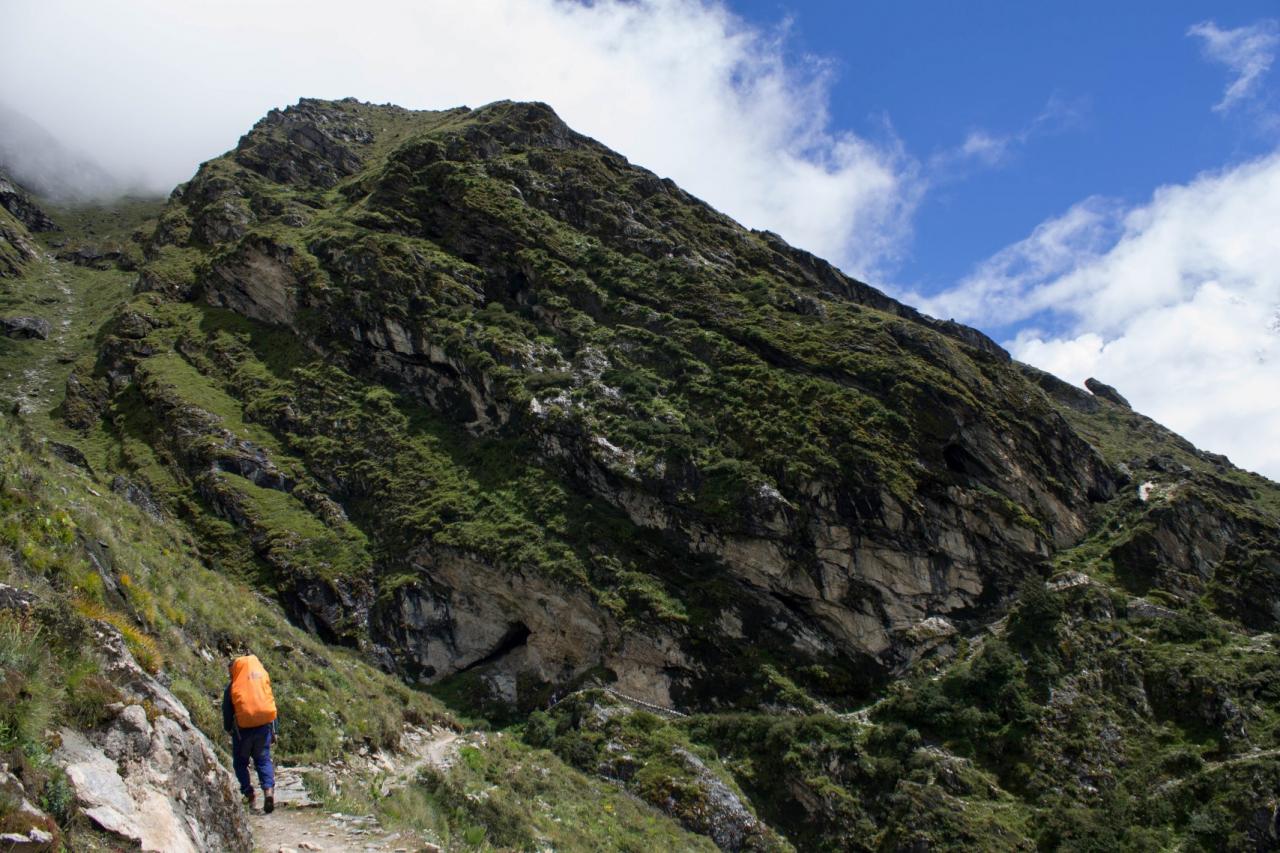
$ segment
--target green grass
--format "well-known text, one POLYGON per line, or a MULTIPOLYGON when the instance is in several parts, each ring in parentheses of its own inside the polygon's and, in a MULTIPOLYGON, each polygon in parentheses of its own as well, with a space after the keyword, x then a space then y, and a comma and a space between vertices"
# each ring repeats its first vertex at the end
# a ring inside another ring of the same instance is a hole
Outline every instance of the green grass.
POLYGON ((0 376, 6 377, 6 390, 2 402, 7 408, 12 406, 17 389, 22 388, 30 393, 28 409, 43 433, 64 438, 70 433, 56 411, 62 400, 67 377, 76 361, 95 353, 98 333, 103 320, 127 299, 133 275, 119 270, 90 270, 51 260, 41 259, 32 263, 21 278, 8 281, 0 296, 0 315, 35 315, 49 322, 52 328, 49 340, 15 340, 0 336, 0 376))
POLYGON ((280 446, 272 434, 259 426, 248 424, 243 420, 241 403, 207 378, 178 354, 170 352, 146 359, 140 367, 138 378, 148 396, 155 397, 166 395, 176 398, 177 404, 195 406, 215 416, 224 428, 229 430, 239 438, 250 440, 266 449, 279 452, 280 446), (152 390, 145 388, 149 382, 161 387, 152 390))
POLYGON ((419 787, 407 789, 398 800, 382 805, 383 814, 402 818, 424 809, 411 801, 433 804, 435 810, 455 817, 446 839, 461 841, 464 849, 532 849, 545 846, 566 850, 650 851, 655 849, 716 850, 708 839, 680 830, 670 819, 642 805, 617 788, 564 766, 549 752, 532 749, 507 736, 494 735, 481 744, 461 747, 461 760, 447 773, 426 772, 419 787))
MULTIPOLYGON (((7 279, 0 295, 0 314, 37 316, 47 320, 53 328, 49 341, 18 341, 0 337, 0 375, 7 377, 7 388, 34 390, 30 414, 42 433, 66 441, 70 436, 59 410, 66 380, 76 362, 95 356, 102 322, 127 300, 136 274, 119 268, 89 269, 53 259, 51 254, 85 245, 132 254, 134 264, 142 262, 140 246, 131 239, 132 232, 158 213, 164 201, 152 199, 126 199, 108 203, 47 209, 63 230, 40 234, 47 255, 29 264, 22 277, 7 279), (39 378, 38 383, 19 379, 29 373, 39 378)), ((12 401, 0 400, 8 407, 12 401)))
POLYGON ((125 196, 104 201, 63 204, 41 203, 42 207, 60 228, 56 231, 43 232, 41 238, 49 244, 60 242, 64 239, 78 239, 89 240, 95 238, 112 241, 130 240, 139 229, 145 230, 159 216, 167 201, 166 197, 125 196))
POLYGON ((365 577, 371 568, 371 558, 367 549, 367 538, 356 528, 348 524, 334 528, 324 524, 295 497, 277 490, 260 487, 237 474, 222 474, 220 478, 245 501, 244 509, 252 520, 250 536, 261 541, 255 546, 267 552, 269 561, 281 568, 332 579, 349 576, 365 577))
POLYGON ((458 748, 458 758, 448 770, 426 769, 409 784, 384 792, 384 780, 377 775, 348 778, 338 791, 316 778, 310 787, 328 809, 377 815, 382 825, 455 850, 526 850, 550 848, 569 851, 716 850, 707 839, 684 831, 672 821, 612 785, 568 767, 550 751, 532 749, 507 735, 468 735, 458 748))
MULTIPOLYGON (((617 780, 625 789, 653 807, 664 812, 689 829, 707 836, 723 818, 712 809, 710 787, 703 774, 708 774, 745 803, 749 803, 732 774, 720 765, 713 750, 690 741, 686 727, 670 723, 646 711, 633 711, 601 691, 587 691, 558 704, 552 713, 534 712, 523 727, 523 739, 532 745, 547 748, 578 769, 617 780), (703 761, 701 769, 693 761, 703 761)), ((790 850, 790 845, 768 829, 749 836, 748 848, 760 850, 790 850)))

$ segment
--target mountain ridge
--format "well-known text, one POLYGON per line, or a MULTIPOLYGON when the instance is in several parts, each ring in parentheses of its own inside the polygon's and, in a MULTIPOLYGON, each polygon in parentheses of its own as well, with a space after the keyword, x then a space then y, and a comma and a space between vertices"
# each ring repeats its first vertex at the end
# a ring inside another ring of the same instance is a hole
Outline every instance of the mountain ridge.
MULTIPOLYGON (((433 113, 305 100, 258 123, 227 159, 207 164, 164 214, 140 280, 147 287, 287 328, 334 362, 365 366, 477 437, 497 435, 533 441, 539 463, 529 476, 568 476, 568 500, 600 500, 636 529, 661 532, 664 546, 729 562, 746 595, 761 589, 773 613, 832 635, 818 644, 890 672, 913 659, 906 633, 914 622, 970 607, 999 588, 1000 563, 1012 579, 1085 534, 1091 504, 1112 497, 1118 476, 1050 405, 1033 403, 1005 352, 978 332, 925 317, 768 235, 746 232, 710 208, 566 127, 546 105, 500 102, 472 111, 433 113), (827 425, 788 408, 784 386, 845 414, 827 425), (176 289, 154 279, 176 251, 204 257, 176 289), (606 377, 628 361, 635 388, 622 397, 606 377), (852 607, 837 603, 857 577, 876 578, 852 607), (679 329, 683 356, 645 349, 679 329), (704 407, 716 398, 738 403, 731 421, 704 407), (685 394, 679 377, 702 374, 701 400, 685 394), (190 222, 189 237, 173 239, 168 224, 179 216, 190 222), (741 426, 764 406, 779 420, 741 426), (933 594, 935 572, 953 573, 933 594), (726 370, 765 385, 736 384, 726 370), (939 594, 953 603, 936 611, 939 594)), ((528 627, 539 615, 528 611, 450 662, 429 651, 427 670, 468 668, 520 635, 547 636, 528 627)), ((419 555, 425 578, 482 572, 465 553, 429 545, 419 555)), ((549 685, 555 665, 584 673, 588 663, 557 647, 558 663, 537 669, 549 685)), ((377 593, 310 590, 349 608, 377 593)), ((447 611, 453 604, 427 595, 398 605, 447 611)), ((577 574, 590 570, 572 554, 546 563, 577 574)), ((591 631, 607 646, 617 629, 608 617, 591 631)), ((632 691, 660 701, 668 685, 632 691)), ((459 637, 446 635, 436 647, 459 648, 459 637)))
POLYGON ((228 154, 205 163, 139 234, 138 282, 74 363, 55 419, 96 471, 119 472, 185 530, 208 566, 277 600, 291 623, 473 713, 516 724, 523 741, 619 785, 725 849, 1084 846, 1117 831, 1136 849, 1219 833, 1262 843, 1271 832, 1249 790, 1277 773, 1270 756, 1280 725, 1266 698, 1280 655, 1269 639, 1280 615, 1280 487, 1193 446, 1106 393, 1092 394, 1019 362, 977 330, 927 317, 766 232, 751 231, 566 125, 545 105, 508 102, 436 112, 309 98, 263 117, 228 154), (641 702, 689 714, 653 716, 641 702))
MULTIPOLYGON (((465 115, 455 112, 441 114, 443 140, 408 141, 387 155, 388 163, 377 176, 339 186, 337 173, 355 171, 358 158, 342 144, 372 145, 373 137, 364 135, 351 117, 329 113, 322 123, 306 114, 320 108, 316 102, 303 102, 299 116, 272 114, 242 140, 231 160, 255 172, 267 171, 286 185, 299 184, 314 191, 337 187, 337 194, 349 198, 363 194, 353 217, 370 222, 405 209, 395 171, 416 167, 430 171, 437 163, 448 166, 447 147, 473 152, 482 163, 506 144, 536 152, 555 151, 579 154, 608 168, 624 168, 611 152, 572 134, 546 107, 500 103, 465 115), (327 139, 319 142, 313 129, 322 127, 327 139), (293 160, 286 156, 292 144, 299 152, 293 160), (305 131, 292 128, 291 121, 302 121, 305 131), (282 135, 288 141, 282 149, 278 136, 282 135)), ((475 353, 471 364, 423 340, 415 341, 413 331, 402 326, 398 314, 372 317, 361 327, 332 328, 325 337, 310 336, 310 345, 325 347, 332 341, 355 340, 387 375, 401 378, 412 395, 415 388, 425 388, 424 399, 434 407, 455 407, 462 415, 464 429, 479 436, 500 429, 509 422, 518 421, 517 429, 533 428, 545 454, 555 459, 587 458, 592 468, 574 473, 579 489, 596 479, 614 493, 607 500, 626 513, 625 502, 651 500, 649 495, 633 493, 631 483, 609 484, 634 450, 619 434, 586 435, 572 413, 558 421, 554 412, 543 418, 532 412, 537 407, 566 408, 532 394, 526 404, 519 390, 508 391, 484 373, 484 364, 495 356, 520 357, 497 349, 475 353), (539 430, 539 422, 549 425, 539 430)), ((647 219, 639 199, 623 201, 633 212, 631 226, 621 227, 613 220, 593 221, 583 201, 565 200, 570 193, 563 188, 541 201, 551 210, 550 216, 536 204, 522 204, 519 210, 531 209, 555 222, 577 222, 588 235, 603 234, 602 244, 615 238, 631 258, 656 258, 680 269, 683 275, 703 274, 694 270, 735 273, 734 242, 748 240, 746 251, 761 251, 769 263, 781 257, 787 280, 818 294, 810 297, 887 311, 916 326, 952 333, 948 336, 967 346, 974 342, 980 358, 993 358, 1003 363, 1008 356, 980 335, 923 318, 868 287, 844 277, 830 267, 802 253, 778 251, 776 239, 752 236, 731 227, 729 221, 647 173, 636 172, 636 180, 662 197, 656 205, 674 204, 690 211, 689 231, 705 225, 721 234, 719 247, 693 243, 691 232, 687 245, 696 246, 697 258, 685 258, 675 247, 669 223, 666 236, 658 237, 658 220, 647 219)), ((291 291, 299 269, 316 254, 333 265, 348 257, 359 258, 355 262, 370 262, 369 241, 382 239, 375 228, 360 231, 355 249, 341 237, 327 235, 304 247, 276 240, 264 230, 261 234, 245 233, 233 251, 210 259, 209 276, 195 286, 204 288, 203 301, 251 317, 298 328, 297 312, 306 307, 291 291)), ((493 305, 521 305, 520 282, 545 274, 561 261, 553 256, 536 259, 542 270, 527 261, 511 263, 513 253, 547 251, 546 242, 541 249, 517 249, 521 230, 534 227, 525 223, 503 219, 504 212, 453 204, 445 198, 446 211, 426 210, 418 221, 398 229, 412 240, 425 239, 444 244, 465 267, 446 271, 455 279, 472 276, 465 299, 493 305), (477 265, 483 270, 482 282, 475 279, 477 265), (488 237, 482 245, 474 241, 479 233, 488 237)), ((715 319, 716 306, 682 317, 680 308, 668 315, 677 323, 712 325, 726 345, 757 362, 814 377, 811 385, 838 396, 869 401, 867 380, 851 371, 824 376, 831 371, 760 335, 750 340, 732 323, 715 319), (864 388, 843 394, 843 386, 864 388)), ((228 206, 223 202, 207 203, 206 196, 224 185, 222 178, 204 181, 199 178, 180 194, 195 203, 190 211, 194 235, 220 236, 245 227, 226 225, 228 206)), ((931 350, 929 341, 912 339, 911 326, 894 325, 885 344, 898 350, 903 344, 891 336, 897 335, 939 361, 957 358, 950 350, 931 350)), ((946 470, 982 465, 965 448, 932 448, 940 458, 935 465, 946 470)), ((597 382, 595 397, 608 408, 614 400, 591 371, 602 375, 609 358, 604 363, 582 371, 587 383, 597 382)), ((1084 492, 1094 489, 1104 494, 1110 488, 1098 464, 1097 482, 1077 486, 1073 501, 1084 506, 1084 492)), ((317 313, 346 321, 358 315, 356 304, 327 306, 317 313)), ((531 365, 538 380, 545 374, 573 366, 552 353, 546 364, 531 365)), ((1078 532, 1084 526, 1077 509, 1062 513, 1067 526, 1078 532)), ((680 485, 657 478, 651 489, 677 491, 680 485)), ((1057 512, 1062 501, 1056 496, 1046 495, 1047 512, 1057 512)), ((793 430, 794 441, 801 442, 809 426, 800 422, 793 430)), ((763 495, 772 494, 776 484, 767 480, 759 483, 763 495)), ((753 523, 765 530, 770 523, 786 525, 785 520, 763 521, 753 523)), ((774 508, 764 510, 774 515, 785 511, 776 498, 774 508)), ((512 363, 495 365, 494 374, 511 369, 512 363)), ((550 313, 545 305, 536 305, 530 313, 550 313)), ((644 511, 666 511, 636 508, 630 512, 633 520, 644 511)), ((652 463, 663 468, 667 460, 656 457, 652 463)), ((878 466, 881 457, 870 457, 871 466, 878 466)), ((365 299, 363 292, 352 292, 351 297, 365 299)), ((1088 449, 1081 443, 1078 450, 1087 457, 1088 449)), ((558 317, 546 322, 554 330, 558 317)), ((148 267, 143 268, 143 282, 148 280, 148 267)), ((530 183, 528 196, 539 191, 530 183)), ((819 310, 829 311, 821 301, 816 303, 819 310)), ((486 197, 484 203, 505 204, 486 197)), ((762 579, 756 585, 767 586, 771 581, 762 579)), ((661 454, 663 449, 654 446, 653 455, 661 454)), ((718 298, 713 289, 706 298, 718 298)), ((373 298, 386 298, 386 290, 373 298)), ((717 381, 713 367, 710 382, 717 381)), ((689 476, 700 478, 695 468, 689 476)), ((862 476, 885 479, 869 473, 862 476)), ((1071 536, 1062 530, 1056 536, 1071 536)))

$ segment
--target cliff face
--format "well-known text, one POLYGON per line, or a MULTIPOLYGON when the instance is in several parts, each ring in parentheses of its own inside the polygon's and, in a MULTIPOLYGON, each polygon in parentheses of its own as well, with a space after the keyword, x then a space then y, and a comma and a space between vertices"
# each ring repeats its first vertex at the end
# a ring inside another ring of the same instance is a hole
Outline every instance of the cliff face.
MULTIPOLYGON (((506 103, 437 113, 309 100, 271 115, 174 193, 149 245, 139 299, 115 321, 94 373, 79 374, 86 414, 127 410, 193 517, 230 522, 248 548, 238 558, 263 566, 296 620, 331 638, 363 646, 408 677, 430 682, 462 674, 480 696, 527 708, 603 669, 638 699, 684 706, 749 705, 770 694, 766 662, 827 701, 847 705, 933 648, 996 617, 1012 590, 1092 532, 1099 508, 1137 475, 1104 458, 1068 405, 978 331, 925 317, 767 233, 749 232, 674 186, 566 127, 546 105, 506 103)), ((1276 600, 1272 582, 1262 580, 1263 603, 1244 604, 1258 619, 1276 600)), ((1181 518, 1175 540, 1196 553, 1194 522, 1181 518)), ((1080 391, 1096 419, 1114 406, 1080 391)), ((1129 550, 1184 547, 1157 539, 1129 550)))

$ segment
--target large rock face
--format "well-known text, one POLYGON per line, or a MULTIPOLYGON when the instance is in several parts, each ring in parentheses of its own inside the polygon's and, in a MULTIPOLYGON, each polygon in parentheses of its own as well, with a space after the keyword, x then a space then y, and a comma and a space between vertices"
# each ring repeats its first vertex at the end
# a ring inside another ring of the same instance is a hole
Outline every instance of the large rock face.
MULTIPOLYGON (((193 721, 187 708, 164 686, 138 664, 119 629, 106 621, 90 621, 85 647, 92 649, 96 673, 109 688, 99 698, 119 698, 95 713, 97 721, 82 728, 58 727, 50 763, 63 772, 78 811, 98 828, 146 851, 209 853, 252 850, 252 839, 234 780, 220 762, 212 744, 193 721)), ((6 811, 6 829, 20 828, 27 839, 21 842, 6 832, 0 840, 16 850, 62 849, 54 821, 26 800, 22 783, 9 773, 7 762, 0 772, 0 790, 19 807, 6 811)), ((47 602, 41 595, 0 582, 0 610, 9 618, 27 619, 47 602)), ((57 795, 49 798, 66 815, 71 804, 57 795)), ((16 623, 31 631, 40 623, 16 623)))
POLYGON ((185 706, 135 662, 118 631, 105 623, 97 624, 98 647, 107 664, 106 673, 123 690, 128 702, 111 709, 115 716, 101 728, 86 732, 64 728, 58 733, 61 744, 53 758, 64 768, 82 813, 102 829, 133 842, 143 850, 167 853, 215 853, 252 850, 251 836, 234 781, 221 763, 206 736, 194 725, 185 706))
POLYGON ((193 498, 181 510, 232 523, 297 620, 330 638, 358 644, 414 679, 476 678, 492 698, 528 707, 603 669, 633 695, 662 704, 725 706, 766 699, 765 661, 834 703, 851 703, 953 634, 989 621, 1020 581, 1084 538, 1124 478, 1062 413, 1109 412, 1111 404, 1021 368, 979 331, 926 317, 767 233, 748 231, 677 188, 566 127, 546 105, 505 103, 429 114, 349 102, 306 101, 263 119, 228 156, 209 162, 174 195, 154 234, 138 300, 115 322, 94 376, 76 375, 71 390, 102 411, 142 406, 158 458, 193 498))
POLYGON ((51 231, 57 230, 57 225, 30 197, 27 193, 0 170, 0 205, 32 232, 51 231))
POLYGON ((0 169, 0 279, 20 276, 29 263, 40 255, 40 250, 32 236, 32 232, 56 230, 57 226, 47 214, 36 204, 24 190, 0 169))

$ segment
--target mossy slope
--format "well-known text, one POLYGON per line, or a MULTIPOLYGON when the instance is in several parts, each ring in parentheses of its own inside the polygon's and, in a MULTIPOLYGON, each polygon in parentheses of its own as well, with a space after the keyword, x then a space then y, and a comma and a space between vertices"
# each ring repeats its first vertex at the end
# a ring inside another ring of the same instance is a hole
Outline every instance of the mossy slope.
MULTIPOLYGON (((720 844, 809 849, 1143 849, 1263 847, 1274 834, 1277 764, 1271 689, 1278 658, 1270 638, 1280 609, 1280 488, 1197 449, 1143 417, 1018 364, 976 331, 926 318, 769 234, 745 230, 673 186, 570 130, 544 105, 503 103, 431 114, 343 101, 306 101, 266 117, 227 155, 204 164, 149 228, 138 291, 100 332, 97 357, 76 364, 62 408, 95 470, 124 473, 182 526, 221 581, 269 591, 293 623, 480 711, 511 720, 592 682, 696 713, 675 723, 576 697, 525 723, 525 740, 588 772, 608 777, 720 844), (710 790, 760 827, 727 843, 707 798, 710 790)), ((475 797, 505 766, 477 757, 465 781, 427 783, 433 800, 492 827, 494 843, 525 847, 545 831, 507 828, 526 807, 483 809, 475 797)), ((506 756, 521 767, 554 759, 516 744, 506 756)))
POLYGON ((261 121, 229 155, 209 162, 172 198, 149 241, 138 300, 116 320, 80 400, 96 400, 118 465, 149 471, 241 571, 257 573, 278 589, 296 619, 347 643, 383 645, 408 675, 433 679, 489 662, 525 686, 491 691, 526 708, 601 665, 626 681, 620 660, 653 662, 631 679, 660 701, 723 704, 725 675, 749 704, 766 686, 763 662, 837 703, 852 703, 919 653, 912 626, 935 614, 979 619, 1053 550, 1084 534, 1092 503, 1113 493, 1113 473, 996 346, 974 330, 929 319, 766 233, 747 231, 680 190, 567 128, 545 105, 500 103, 474 110, 422 113, 350 102, 304 101, 261 121), (533 578, 538 592, 513 590, 502 628, 465 637, 458 613, 493 622, 474 602, 492 592, 492 578, 533 578), (552 625, 589 620, 593 637, 580 653, 550 635, 552 625), (575 615, 545 618, 521 601, 564 598, 575 615), (425 610, 448 614, 423 636, 396 627, 425 610), (502 644, 525 632, 519 660, 502 644), (225 521, 244 535, 223 536, 225 521))

